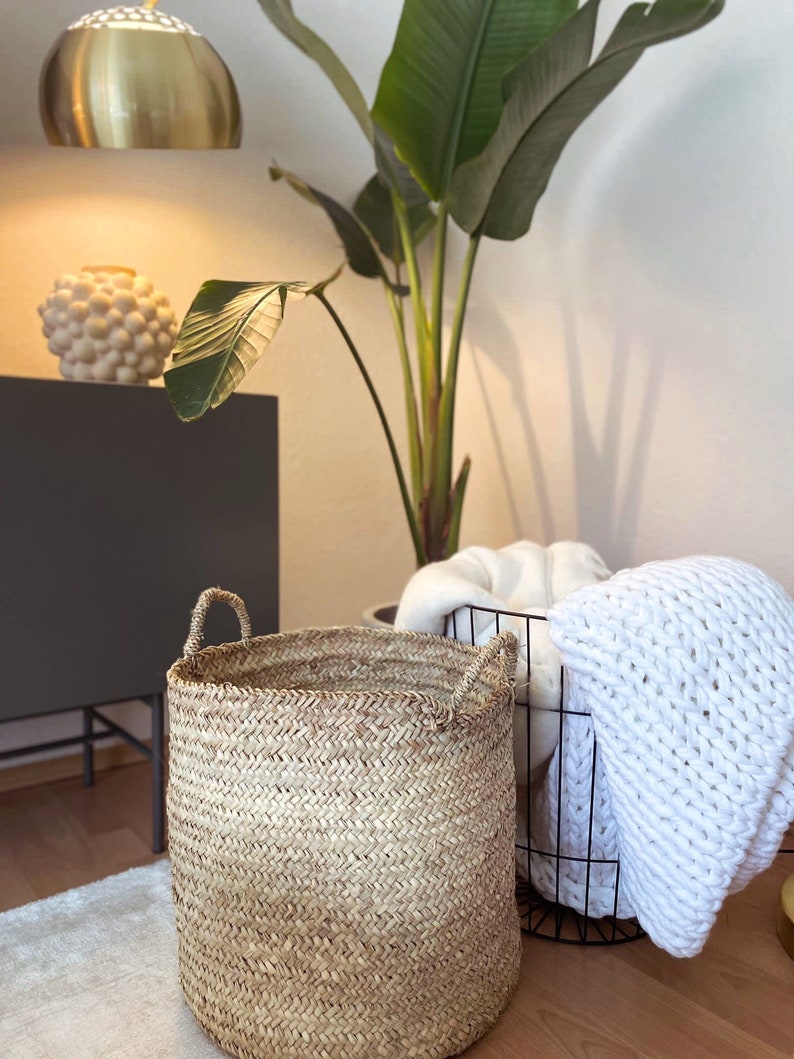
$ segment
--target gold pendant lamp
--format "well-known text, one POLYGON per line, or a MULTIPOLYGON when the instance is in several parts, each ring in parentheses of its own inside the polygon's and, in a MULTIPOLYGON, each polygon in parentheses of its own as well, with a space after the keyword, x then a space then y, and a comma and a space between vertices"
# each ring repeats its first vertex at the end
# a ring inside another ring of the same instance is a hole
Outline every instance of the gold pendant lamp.
POLYGON ((89 147, 202 149, 239 147, 241 132, 241 113, 235 84, 224 62, 208 41, 182 20, 153 9, 159 0, 149 0, 140 6, 122 6, 94 12, 77 20, 59 37, 43 65, 40 83, 40 113, 48 141, 53 145, 89 147))

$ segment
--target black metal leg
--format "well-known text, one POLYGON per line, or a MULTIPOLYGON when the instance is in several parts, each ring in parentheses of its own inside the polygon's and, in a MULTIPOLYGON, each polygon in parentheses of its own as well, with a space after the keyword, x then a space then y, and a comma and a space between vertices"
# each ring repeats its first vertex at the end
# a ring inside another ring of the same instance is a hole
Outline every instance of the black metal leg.
POLYGON ((151 748, 102 712, 97 706, 83 707, 83 727, 82 734, 63 739, 0 751, 0 761, 65 747, 81 745, 83 750, 83 782, 85 787, 94 786, 94 742, 115 736, 121 738, 152 762, 152 821, 153 825, 152 844, 153 852, 160 853, 165 849, 165 769, 164 753, 165 693, 159 692, 142 699, 150 707, 152 715, 152 729, 151 748))
POLYGON ((150 702, 152 713, 152 791, 153 835, 152 844, 153 852, 160 853, 164 851, 165 845, 164 769, 164 696, 162 692, 151 696, 150 702))
POLYGON ((94 783, 94 773, 93 716, 92 709, 89 707, 83 709, 83 783, 84 787, 91 787, 94 783))

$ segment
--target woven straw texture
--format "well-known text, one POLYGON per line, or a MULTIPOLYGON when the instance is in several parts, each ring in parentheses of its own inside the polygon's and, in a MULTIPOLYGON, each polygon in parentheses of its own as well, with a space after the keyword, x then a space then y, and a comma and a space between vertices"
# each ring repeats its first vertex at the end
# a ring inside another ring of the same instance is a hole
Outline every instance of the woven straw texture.
POLYGON ((516 640, 508 633, 481 650, 429 635, 350 628, 307 630, 251 639, 242 602, 230 594, 211 589, 199 600, 184 658, 168 672, 171 719, 168 815, 181 982, 187 1000, 202 1026, 222 1048, 243 1059, 436 1059, 458 1054, 496 1022, 517 981, 521 933, 514 896, 513 846, 515 818, 511 683, 516 663, 516 640), (208 602, 217 597, 237 607, 245 637, 240 643, 198 650, 208 602))
POLYGON ((726 895, 741 888, 771 863, 794 812, 794 601, 760 570, 739 561, 708 556, 652 563, 619 573, 608 582, 573 592, 549 613, 552 639, 559 648, 570 677, 569 706, 591 712, 615 820, 621 865, 621 884, 644 929, 657 944, 676 956, 692 956, 701 950, 726 895))

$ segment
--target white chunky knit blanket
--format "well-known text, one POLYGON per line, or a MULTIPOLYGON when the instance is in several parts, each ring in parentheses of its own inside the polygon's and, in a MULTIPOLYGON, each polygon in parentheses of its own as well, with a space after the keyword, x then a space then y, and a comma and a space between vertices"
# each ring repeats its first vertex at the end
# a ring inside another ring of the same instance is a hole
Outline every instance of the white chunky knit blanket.
POLYGON ((587 710, 592 716, 606 782, 607 818, 612 815, 621 864, 621 891, 654 942, 676 956, 693 956, 701 950, 724 900, 770 864, 794 815, 794 600, 758 569, 739 561, 714 557, 692 557, 624 570, 606 582, 575 591, 549 611, 550 632, 569 673, 569 708, 587 710))

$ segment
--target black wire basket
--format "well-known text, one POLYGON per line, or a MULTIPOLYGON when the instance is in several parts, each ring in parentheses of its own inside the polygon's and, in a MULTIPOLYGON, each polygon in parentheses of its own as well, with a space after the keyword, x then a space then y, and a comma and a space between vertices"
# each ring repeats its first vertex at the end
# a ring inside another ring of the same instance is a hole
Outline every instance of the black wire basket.
POLYGON ((524 933, 568 944, 616 945, 646 937, 621 891, 620 868, 607 791, 600 772, 599 751, 589 714, 568 708, 565 670, 557 664, 553 672, 533 660, 556 655, 542 650, 549 637, 546 616, 469 605, 446 617, 445 634, 467 644, 480 643, 506 628, 519 637, 523 667, 517 678, 515 714, 517 791, 516 891, 524 933))

